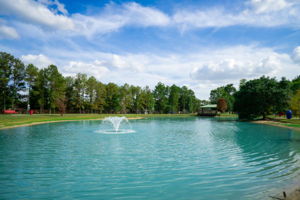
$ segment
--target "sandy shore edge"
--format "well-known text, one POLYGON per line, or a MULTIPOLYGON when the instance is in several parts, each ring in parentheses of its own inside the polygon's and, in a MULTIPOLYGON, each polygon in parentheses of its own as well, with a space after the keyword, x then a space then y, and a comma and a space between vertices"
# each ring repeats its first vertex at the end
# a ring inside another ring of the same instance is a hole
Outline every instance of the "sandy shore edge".
MULTIPOLYGON (((10 129, 14 128, 30 126, 38 125, 42 124, 53 123, 65 122, 78 121, 85 121, 100 120, 98 121, 103 120, 103 118, 100 118, 96 119, 83 119, 67 120, 60 120, 48 121, 36 122, 25 124, 19 125, 15 125, 7 127, 4 127, 0 128, 0 130, 10 129)), ((132 120, 138 119, 142 119, 145 117, 130 117, 127 119, 132 120)))
POLYGON ((276 121, 268 120, 260 120, 256 121, 251 121, 252 123, 259 124, 269 125, 279 127, 291 129, 293 130, 300 131, 300 128, 296 127, 291 127, 282 125, 282 123, 276 121))

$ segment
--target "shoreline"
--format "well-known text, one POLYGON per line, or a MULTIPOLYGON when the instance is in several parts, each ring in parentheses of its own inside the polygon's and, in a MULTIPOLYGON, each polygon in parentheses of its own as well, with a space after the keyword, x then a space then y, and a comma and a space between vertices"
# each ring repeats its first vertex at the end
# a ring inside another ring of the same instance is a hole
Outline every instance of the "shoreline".
POLYGON ((260 124, 268 125, 273 126, 284 128, 292 129, 293 130, 300 131, 300 128, 296 127, 293 127, 282 125, 283 123, 271 120, 259 120, 255 121, 251 121, 251 123, 260 124))
MULTIPOLYGON (((9 126, 10 127, 4 127, 0 128, 0 130, 10 129, 14 128, 30 126, 38 125, 42 124, 53 123, 65 122, 80 121, 89 121, 100 120, 98 121, 105 119, 103 118, 99 118, 97 119, 82 119, 66 120, 62 120, 46 121, 36 122, 25 124, 9 126)), ((128 120, 142 119, 145 117, 128 117, 128 120)))
MULTIPOLYGON (((96 118, 94 119, 74 119, 58 120, 54 120, 35 122, 22 124, 18 125, 14 125, 6 127, 1 127, 0 130, 22 127, 31 126, 43 124, 52 123, 66 122, 79 121, 87 121, 98 120, 102 120, 105 118, 96 118)), ((261 124, 278 127, 292 129, 290 130, 300 131, 300 127, 295 127, 287 126, 283 125, 283 123, 277 121, 269 120, 257 120, 255 121, 250 121, 250 123, 261 124)), ((144 117, 128 117, 129 120, 142 119, 146 118, 144 117)), ((224 116, 217 116, 220 118, 227 118, 224 116)))

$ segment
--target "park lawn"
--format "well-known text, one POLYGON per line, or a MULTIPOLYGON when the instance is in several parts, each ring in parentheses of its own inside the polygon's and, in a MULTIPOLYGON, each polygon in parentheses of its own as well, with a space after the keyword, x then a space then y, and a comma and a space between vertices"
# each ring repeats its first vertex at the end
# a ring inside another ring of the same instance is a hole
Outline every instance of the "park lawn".
POLYGON ((284 126, 291 127, 300 128, 300 118, 294 118, 290 119, 275 117, 270 117, 270 120, 275 121, 273 122, 279 123, 279 124, 284 126))
POLYGON ((95 120, 99 119, 99 120, 109 116, 125 116, 129 118, 140 118, 161 117, 185 117, 194 116, 194 114, 65 114, 62 116, 59 114, 36 114, 32 115, 24 114, 0 114, 0 129, 8 128, 13 127, 24 125, 28 125, 33 124, 47 122, 60 121, 81 120, 95 120))
POLYGON ((225 112, 226 113, 221 113, 216 116, 217 117, 221 117, 228 118, 226 117, 231 118, 238 118, 238 114, 225 112))

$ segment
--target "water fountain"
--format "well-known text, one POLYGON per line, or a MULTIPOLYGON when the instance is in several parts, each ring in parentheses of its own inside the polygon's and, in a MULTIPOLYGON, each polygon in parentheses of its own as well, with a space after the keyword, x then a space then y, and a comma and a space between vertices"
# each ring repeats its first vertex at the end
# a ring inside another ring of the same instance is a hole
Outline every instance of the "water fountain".
POLYGON ((131 133, 136 132, 130 128, 131 129, 120 129, 122 122, 126 122, 130 127, 130 124, 127 118, 123 116, 124 117, 108 117, 104 118, 103 123, 108 122, 113 126, 113 130, 101 130, 96 132, 98 132, 108 134, 116 134, 127 133, 131 133))

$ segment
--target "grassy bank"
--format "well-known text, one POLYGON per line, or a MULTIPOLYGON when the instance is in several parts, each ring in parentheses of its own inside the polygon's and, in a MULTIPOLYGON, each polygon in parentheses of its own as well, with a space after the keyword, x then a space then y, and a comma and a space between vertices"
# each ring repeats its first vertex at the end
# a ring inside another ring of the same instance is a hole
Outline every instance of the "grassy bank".
POLYGON ((300 119, 298 118, 289 119, 279 118, 270 118, 271 121, 275 123, 278 123, 284 126, 291 127, 293 127, 300 128, 300 119))
POLYGON ((227 112, 225 113, 221 113, 216 116, 217 117, 232 118, 238 118, 238 115, 233 113, 229 113, 227 112))
POLYGON ((299 131, 300 131, 300 118, 287 119, 283 117, 267 116, 269 117, 265 120, 260 120, 252 121, 255 123, 271 125, 280 127, 289 128, 299 131))
POLYGON ((58 114, 36 114, 32 115, 22 114, 14 114, 8 115, 0 114, 0 129, 10 128, 19 126, 30 125, 49 122, 65 121, 80 120, 95 120, 99 119, 99 120, 109 116, 125 116, 129 118, 137 118, 162 117, 184 117, 195 116, 192 114, 146 114, 148 115, 142 114, 66 114, 62 116, 58 114))

